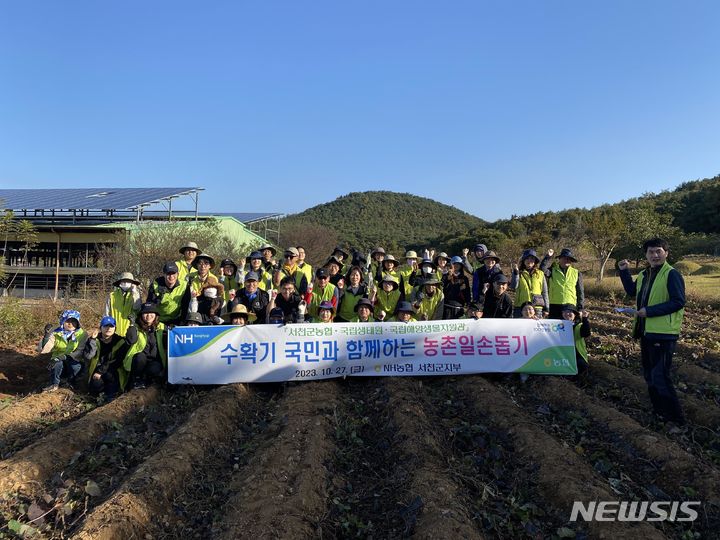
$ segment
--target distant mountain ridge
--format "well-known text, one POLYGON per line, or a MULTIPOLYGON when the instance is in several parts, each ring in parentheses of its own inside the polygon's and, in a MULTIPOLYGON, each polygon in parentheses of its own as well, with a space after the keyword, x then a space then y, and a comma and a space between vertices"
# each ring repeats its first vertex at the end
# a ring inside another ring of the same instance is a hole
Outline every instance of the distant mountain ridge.
POLYGON ((447 235, 448 231, 464 231, 487 225, 484 220, 453 207, 430 199, 406 193, 399 193, 387 191, 370 191, 366 192, 354 192, 336 199, 330 202, 312 207, 300 213, 288 216, 281 222, 281 229, 303 223, 312 223, 322 225, 336 231, 341 239, 350 245, 368 248, 376 245, 410 247, 427 245, 434 239, 447 235))

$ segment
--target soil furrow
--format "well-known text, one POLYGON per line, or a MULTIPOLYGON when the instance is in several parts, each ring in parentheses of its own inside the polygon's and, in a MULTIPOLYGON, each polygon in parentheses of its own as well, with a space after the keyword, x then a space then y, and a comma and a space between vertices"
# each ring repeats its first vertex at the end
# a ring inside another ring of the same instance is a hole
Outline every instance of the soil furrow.
POLYGON ((153 455, 144 461, 110 498, 91 512, 74 538, 83 539, 108 539, 143 537, 151 526, 156 526, 159 519, 167 513, 172 504, 173 496, 181 490, 185 481, 190 477, 197 463, 202 460, 211 447, 232 436, 236 422, 252 395, 245 385, 227 385, 214 391, 206 398, 206 402, 192 414, 188 421, 169 436, 153 455))
MULTIPOLYGON (((628 371, 617 368, 603 361, 596 361, 591 363, 592 378, 601 380, 633 392, 641 398, 637 400, 637 406, 649 411, 653 411, 648 395, 647 386, 643 378, 628 371)), ((720 427, 720 410, 714 404, 687 393, 681 393, 679 398, 684 411, 689 420, 695 424, 706 427, 714 431, 720 427)))
POLYGON ((17 401, 0 412, 0 458, 5 459, 12 453, 29 444, 38 438, 44 435, 50 430, 75 419, 94 407, 93 403, 83 400, 73 392, 65 389, 61 389, 56 392, 48 392, 30 395, 17 401))
MULTIPOLYGON (((538 427, 534 418, 525 413, 498 388, 481 377, 469 377, 459 381, 458 386, 472 401, 471 405, 476 415, 488 418, 491 422, 507 432, 513 441, 518 457, 536 463, 537 469, 533 477, 546 504, 551 504, 569 517, 573 503, 577 501, 608 501, 617 500, 617 496, 607 487, 605 482, 576 455, 538 427)), ((591 538, 665 538, 662 533, 647 523, 607 522, 589 521, 587 525, 591 538)))
POLYGON ((18 490, 26 494, 32 494, 53 474, 60 471, 68 464, 75 454, 94 442, 107 428, 113 422, 124 422, 136 414, 138 410, 157 400, 159 392, 155 387, 140 391, 134 391, 124 395, 104 406, 96 409, 75 421, 50 433, 39 441, 21 450, 0 464, 0 493, 18 490))
POLYGON ((412 496, 408 471, 403 465, 404 454, 394 443, 397 437, 397 430, 390 407, 387 389, 382 379, 350 379, 341 382, 342 398, 334 419, 335 451, 330 466, 332 480, 328 497, 333 506, 322 523, 321 534, 323 538, 371 537, 385 539, 407 537, 411 533, 422 505, 418 498, 412 496))
POLYGON ((437 437, 437 426, 430 422, 418 398, 419 391, 422 387, 421 383, 403 378, 386 380, 386 386, 389 393, 389 407, 392 412, 397 431, 393 444, 400 448, 405 457, 402 461, 402 466, 409 470, 409 486, 414 501, 417 497, 422 504, 413 532, 413 537, 431 539, 482 538, 463 502, 463 492, 450 476, 442 446, 437 437))
POLYGON ((556 407, 569 407, 586 412, 594 421, 602 424, 610 432, 621 437, 646 458, 658 464, 660 468, 656 480, 658 485, 668 492, 680 493, 683 486, 693 486, 694 490, 708 503, 717 507, 720 503, 720 473, 715 469, 705 464, 661 435, 648 430, 626 415, 609 407, 584 393, 568 381, 549 377, 541 384, 533 385, 533 389, 539 397, 556 407))
POLYGON ((337 381, 306 382, 289 388, 281 406, 278 420, 283 428, 268 446, 259 448, 242 473, 231 482, 230 491, 236 494, 225 506, 225 518, 216 528, 214 536, 221 538, 310 538, 317 535, 319 524, 327 511, 327 485, 330 481, 326 463, 331 459, 334 445, 332 438, 332 420, 338 402, 339 388, 337 381))

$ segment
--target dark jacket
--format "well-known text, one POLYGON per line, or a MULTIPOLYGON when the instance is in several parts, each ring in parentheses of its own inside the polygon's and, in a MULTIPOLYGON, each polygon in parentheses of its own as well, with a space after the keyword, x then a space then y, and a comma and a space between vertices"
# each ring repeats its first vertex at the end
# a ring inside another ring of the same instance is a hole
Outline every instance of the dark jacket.
POLYGON ((251 299, 248 294, 246 289, 244 288, 237 292, 235 298, 231 303, 228 309, 229 313, 236 304, 244 304, 248 310, 254 313, 257 317, 256 324, 262 324, 266 323, 267 317, 266 309, 270 301, 268 293, 258 288, 255 297, 251 299))
POLYGON ((483 318, 512 318, 513 310, 513 303, 510 297, 507 293, 503 293, 499 298, 494 293, 493 288, 490 288, 485 295, 482 308, 483 318))

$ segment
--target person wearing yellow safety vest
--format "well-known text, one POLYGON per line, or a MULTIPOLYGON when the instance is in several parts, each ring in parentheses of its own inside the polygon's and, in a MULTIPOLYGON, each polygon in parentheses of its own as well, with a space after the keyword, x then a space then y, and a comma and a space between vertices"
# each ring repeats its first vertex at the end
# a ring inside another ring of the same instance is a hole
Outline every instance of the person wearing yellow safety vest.
POLYGON ((663 238, 653 238, 644 243, 643 248, 649 267, 639 273, 637 279, 633 282, 629 269, 629 261, 621 260, 618 265, 623 286, 627 294, 636 297, 636 309, 623 309, 635 316, 633 333, 633 337, 640 340, 642 367, 654 411, 667 421, 682 425, 686 422, 670 376, 671 366, 684 315, 685 297, 685 285, 682 275, 668 263, 669 245, 663 238))
POLYGON ((578 311, 575 305, 569 304, 565 304, 562 308, 562 317, 573 324, 573 331, 576 353, 576 359, 579 376, 587 372, 589 366, 588 357, 588 353, 585 338, 590 337, 591 331, 589 321, 589 315, 586 310, 578 311))
POLYGON ((306 249, 302 246, 295 246, 298 253, 298 257, 297 262, 298 268, 302 271, 305 276, 307 285, 313 281, 313 270, 312 265, 306 262, 306 249))
POLYGON ((400 266, 397 270, 400 277, 400 286, 407 297, 409 297, 415 284, 415 275, 418 270, 417 253, 411 250, 405 253, 406 262, 400 266))
POLYGON ((316 279, 314 284, 309 284, 305 294, 305 301, 307 305, 307 314, 315 320, 318 316, 318 307, 323 302, 331 302, 334 307, 338 306, 339 296, 338 288, 329 282, 329 274, 325 268, 317 268, 315 275, 316 279))
POLYGON ((469 259, 468 255, 470 251, 468 248, 463 248, 462 255, 463 266, 468 274, 472 275, 476 270, 482 267, 484 263, 482 259, 488 251, 487 247, 482 242, 474 245, 473 252, 474 260, 472 261, 469 259))
POLYGON ((241 283, 238 280, 238 265, 231 259, 223 259, 220 265, 221 269, 219 279, 220 284, 222 284, 224 289, 223 298, 225 303, 230 302, 234 297, 237 291, 241 287, 241 283))
POLYGON ((527 249, 522 253, 519 265, 512 263, 512 273, 509 288, 515 290, 513 318, 522 318, 522 306, 527 302, 531 302, 535 309, 537 317, 542 318, 549 314, 549 303, 547 282, 545 274, 539 268, 540 261, 534 249, 527 249))
POLYGON ((163 275, 157 278, 152 282, 147 295, 146 302, 152 302, 157 304, 160 322, 175 325, 180 324, 187 311, 191 296, 189 287, 187 282, 179 279, 179 269, 175 263, 169 262, 163 266, 163 275))
POLYGON ((585 306, 583 276, 572 264, 578 262, 569 248, 563 248, 555 262, 551 261, 555 250, 549 249, 540 264, 540 269, 545 273, 548 282, 549 304, 549 319, 562 319, 562 304, 575 304, 581 311, 585 306))
POLYGON ((248 272, 255 272, 258 277, 258 287, 260 290, 268 292, 273 289, 273 276, 272 271, 269 272, 265 269, 263 255, 260 251, 254 251, 249 254, 248 272))
POLYGON ((397 281, 399 285, 401 275, 398 273, 399 262, 393 255, 387 254, 383 259, 378 270, 376 275, 374 276, 374 280, 377 284, 381 283, 385 275, 392 275, 397 281))
POLYGON ((450 259, 446 252, 440 252, 439 254, 434 256, 432 260, 436 268, 435 273, 436 277, 443 285, 447 275, 451 269, 450 264, 450 259))
POLYGON ((141 308, 137 323, 129 327, 126 338, 129 347, 123 362, 123 369, 129 374, 130 388, 143 389, 150 383, 166 381, 167 371, 167 332, 164 324, 159 321, 157 305, 153 303, 143 303, 141 308))
POLYGON ((355 307, 360 300, 368 297, 368 288, 362 281, 363 276, 360 266, 352 266, 348 272, 343 289, 341 289, 339 302, 335 322, 350 322, 356 315, 355 307))
POLYGON ((277 289, 285 277, 289 278, 294 282, 296 291, 303 295, 309 282, 305 272, 300 269, 297 263, 299 258, 299 251, 294 247, 288 247, 284 253, 284 263, 280 268, 274 271, 273 278, 274 289, 277 289))
POLYGON ((411 301, 416 312, 416 318, 423 321, 430 320, 442 320, 444 313, 444 296, 441 288, 439 287, 440 283, 434 276, 425 279, 414 291, 411 301))
POLYGON ((56 329, 52 324, 46 325, 43 337, 37 347, 37 351, 41 353, 50 353, 50 363, 47 367, 50 371, 50 385, 42 389, 46 391, 56 391, 63 377, 67 378, 70 386, 74 384, 77 376, 82 372, 84 365, 82 354, 88 334, 80 326, 80 313, 76 310, 65 310, 60 317, 59 325, 56 329))
POLYGON ((218 281, 217 276, 211 272, 211 271, 215 265, 215 261, 209 254, 202 253, 197 256, 193 262, 193 267, 198 271, 192 275, 189 281, 189 285, 192 297, 198 296, 202 288, 209 281, 218 281))
POLYGON ((116 335, 116 322, 114 318, 107 316, 100 321, 100 328, 96 328, 91 332, 84 348, 83 355, 88 364, 88 389, 90 394, 95 395, 104 394, 104 399, 106 403, 113 400, 120 389, 126 375, 123 368, 123 362, 129 348, 126 338, 116 335))
POLYGON ((380 283, 380 289, 375 290, 372 300, 374 305, 374 313, 375 317, 378 321, 382 321, 394 315, 398 302, 405 299, 404 293, 399 289, 399 280, 390 274, 385 274, 380 283))
POLYGON ((180 248, 179 251, 184 257, 174 262, 178 268, 178 279, 181 281, 189 281, 197 271, 193 265, 194 258, 202 251, 195 242, 186 242, 185 245, 180 248))
POLYGON ((130 272, 123 272, 113 284, 113 288, 109 295, 105 305, 104 316, 112 316, 117 322, 116 333, 121 336, 125 336, 126 332, 132 321, 134 321, 139 311, 142 302, 138 288, 140 284, 130 272))

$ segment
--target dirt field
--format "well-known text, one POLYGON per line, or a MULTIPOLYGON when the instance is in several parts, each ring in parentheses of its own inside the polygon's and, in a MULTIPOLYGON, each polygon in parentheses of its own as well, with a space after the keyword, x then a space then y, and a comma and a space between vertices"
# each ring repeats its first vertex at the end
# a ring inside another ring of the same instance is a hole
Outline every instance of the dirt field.
POLYGON ((653 538, 720 539, 720 353, 717 347, 720 319, 709 307, 690 305, 675 362, 675 381, 690 424, 686 432, 669 431, 654 417, 639 369, 639 346, 629 337, 630 319, 612 313, 610 303, 592 299, 590 306, 593 335, 588 341, 592 371, 583 381, 533 376, 524 384, 512 376, 352 379, 278 385, 231 385, 224 387, 133 391, 104 406, 70 391, 39 395, 47 375, 44 361, 29 351, 0 350, 0 537, 109 539, 130 538, 434 538, 653 538), (569 522, 571 503, 591 500, 703 501, 696 522, 569 522))

